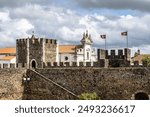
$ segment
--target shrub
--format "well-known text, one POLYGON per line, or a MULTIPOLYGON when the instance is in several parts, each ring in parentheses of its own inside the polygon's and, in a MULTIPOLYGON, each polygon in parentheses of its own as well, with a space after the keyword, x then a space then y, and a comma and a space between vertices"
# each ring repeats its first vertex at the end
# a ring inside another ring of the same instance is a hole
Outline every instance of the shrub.
POLYGON ((142 61, 143 65, 148 66, 150 66, 150 57, 147 56, 143 58, 142 61))
POLYGON ((93 93, 83 93, 77 97, 79 97, 79 100, 99 100, 100 99, 96 93, 95 92, 93 93))

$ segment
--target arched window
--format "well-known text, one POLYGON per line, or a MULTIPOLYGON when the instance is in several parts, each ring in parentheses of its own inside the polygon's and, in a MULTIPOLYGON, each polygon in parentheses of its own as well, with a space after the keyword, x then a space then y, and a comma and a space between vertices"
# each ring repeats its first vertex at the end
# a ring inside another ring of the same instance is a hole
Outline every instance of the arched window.
POLYGON ((87 52, 87 59, 88 61, 90 57, 89 56, 89 52, 87 52))
POLYGON ((65 60, 66 61, 69 59, 66 55, 65 60))
POLYGON ((135 100, 149 100, 149 98, 148 94, 147 94, 143 92, 138 92, 140 93, 136 93, 135 96, 135 100))

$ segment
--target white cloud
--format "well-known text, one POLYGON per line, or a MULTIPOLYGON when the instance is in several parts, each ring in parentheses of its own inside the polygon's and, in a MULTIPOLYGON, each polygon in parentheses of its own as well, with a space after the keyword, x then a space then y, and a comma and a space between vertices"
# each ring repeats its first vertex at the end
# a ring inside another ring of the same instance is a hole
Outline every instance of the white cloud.
POLYGON ((28 31, 33 28, 34 28, 27 19, 11 19, 9 15, 9 12, 0 12, 0 15, 4 17, 0 18, 0 23, 1 21, 0 26, 0 46, 14 46, 16 38, 22 37, 25 36, 30 36, 27 34, 27 30, 28 31))
POLYGON ((6 12, 0 12, 0 22, 5 22, 10 20, 9 16, 9 12, 8 11, 6 12))
MULTIPOLYGON (((57 7, 52 5, 42 6, 34 4, 34 5, 30 4, 22 7, 18 7, 14 9, 8 9, 4 12, 0 12, 0 16, 3 16, 3 18, 0 17, 1 24, 0 25, 0 36, 1 42, 5 43, 5 44, 11 40, 12 43, 15 43, 15 39, 18 38, 24 38, 30 35, 34 27, 35 33, 36 35, 41 37, 42 36, 50 38, 55 38, 59 40, 61 44, 64 43, 68 43, 72 44, 76 43, 80 44, 80 40, 82 39, 82 33, 88 29, 92 36, 95 46, 99 47, 103 47, 104 45, 104 40, 100 39, 99 35, 102 34, 107 34, 107 47, 110 48, 121 48, 126 47, 126 40, 121 37, 120 32, 128 30, 129 32, 129 43, 130 47, 134 48, 137 47, 137 48, 142 46, 140 45, 149 45, 150 43, 149 23, 150 19, 150 14, 146 14, 142 16, 124 15, 123 15, 111 18, 108 16, 97 14, 99 13, 91 14, 85 13, 85 15, 82 14, 82 15, 75 11, 61 7, 57 7)), ((149 51, 143 50, 147 52, 149 51)))
POLYGON ((143 1, 139 0, 87 0, 89 1, 85 0, 75 0, 80 7, 87 9, 91 8, 94 9, 103 9, 101 8, 110 9, 122 10, 127 9, 134 10, 143 11, 150 12, 150 0, 141 0, 143 1))

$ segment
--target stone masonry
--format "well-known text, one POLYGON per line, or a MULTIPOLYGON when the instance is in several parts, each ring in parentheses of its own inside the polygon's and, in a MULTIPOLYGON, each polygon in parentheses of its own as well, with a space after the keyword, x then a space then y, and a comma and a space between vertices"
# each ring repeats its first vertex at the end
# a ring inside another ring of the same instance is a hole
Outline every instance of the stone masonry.
POLYGON ((1 82, 0 89, 0 99, 66 99, 78 99, 77 96, 84 93, 96 92, 100 99, 105 100, 105 99, 112 100, 121 99, 130 100, 135 93, 139 92, 143 92, 147 94, 147 95, 150 94, 150 78, 149 80, 150 74, 150 68, 143 67, 118 68, 110 68, 88 67, 51 67, 53 68, 40 69, 36 69, 36 72, 38 72, 38 74, 34 72, 34 70, 19 68, 13 69, 0 69, 0 78, 1 82), (40 74, 51 80, 51 83, 50 81, 45 79, 39 75, 40 74), (62 88, 63 87, 71 92, 76 95, 76 96, 73 95, 67 91, 62 88), (59 84, 60 86, 56 85, 55 83, 59 84), (26 79, 29 78, 28 80, 26 79))
POLYGON ((25 64, 27 65, 27 68, 34 67, 42 68, 43 67, 43 63, 48 62, 55 62, 56 60, 56 54, 57 42, 56 40, 40 38, 36 38, 33 34, 31 38, 23 39, 17 39, 16 43, 17 57, 16 56, 17 61, 15 62, 25 64))

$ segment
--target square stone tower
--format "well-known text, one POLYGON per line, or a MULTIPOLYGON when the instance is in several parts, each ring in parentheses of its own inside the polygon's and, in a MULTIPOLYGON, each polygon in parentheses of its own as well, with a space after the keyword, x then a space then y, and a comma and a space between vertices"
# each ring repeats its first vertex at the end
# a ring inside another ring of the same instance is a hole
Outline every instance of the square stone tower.
POLYGON ((26 64, 27 66, 27 68, 33 68, 31 67, 37 68, 35 67, 42 68, 43 68, 43 63, 52 62, 56 62, 57 52, 56 53, 57 49, 57 40, 52 39, 38 38, 36 38, 33 34, 31 38, 21 39, 17 39, 16 42, 16 60, 17 58, 16 62, 19 63, 26 64))

